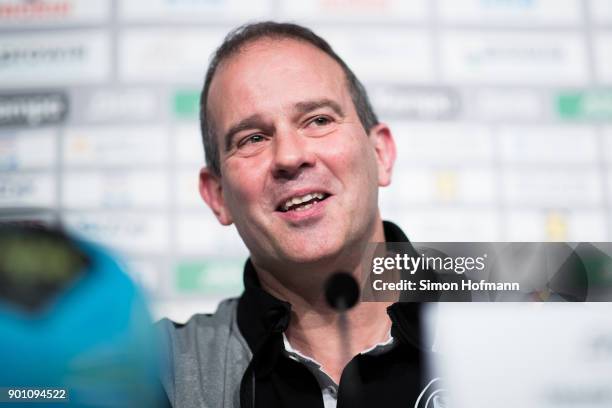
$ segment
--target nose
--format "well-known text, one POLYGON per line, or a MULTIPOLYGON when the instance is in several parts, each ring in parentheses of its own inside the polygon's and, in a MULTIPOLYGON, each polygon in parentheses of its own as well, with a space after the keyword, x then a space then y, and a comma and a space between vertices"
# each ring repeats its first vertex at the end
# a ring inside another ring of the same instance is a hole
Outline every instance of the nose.
POLYGON ((315 160, 315 156, 311 150, 308 142, 307 137, 301 135, 294 130, 286 130, 277 134, 275 138, 273 165, 273 173, 276 178, 292 179, 296 177, 305 169, 314 165, 315 160))

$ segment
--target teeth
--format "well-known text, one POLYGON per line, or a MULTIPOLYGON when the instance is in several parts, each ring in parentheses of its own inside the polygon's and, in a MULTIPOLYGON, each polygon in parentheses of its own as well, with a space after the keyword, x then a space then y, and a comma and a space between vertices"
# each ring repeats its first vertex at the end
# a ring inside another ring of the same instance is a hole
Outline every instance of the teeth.
MULTIPOLYGON (((294 197, 289 199, 284 203, 283 208, 286 212, 290 207, 315 199, 322 200, 324 197, 324 193, 310 193, 300 197, 294 197)), ((313 204, 309 204, 298 210, 302 210, 310 208, 313 204)))
POLYGON ((295 209, 295 211, 303 211, 308 209, 312 207, 312 205, 314 204, 310 203, 308 204, 307 204, 303 206, 301 206, 295 209))

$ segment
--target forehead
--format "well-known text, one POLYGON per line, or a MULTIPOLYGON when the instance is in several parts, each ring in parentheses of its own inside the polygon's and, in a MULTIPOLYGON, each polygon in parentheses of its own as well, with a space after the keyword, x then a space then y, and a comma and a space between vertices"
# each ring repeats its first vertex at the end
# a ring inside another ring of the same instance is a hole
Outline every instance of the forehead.
POLYGON ((285 109, 305 100, 326 98, 336 100, 340 105, 348 102, 349 95, 344 72, 338 63, 327 54, 307 42, 291 39, 274 39, 264 38, 245 45, 241 50, 220 64, 209 89, 208 109, 217 127, 222 128, 233 120, 253 114, 265 114, 274 110, 285 109))

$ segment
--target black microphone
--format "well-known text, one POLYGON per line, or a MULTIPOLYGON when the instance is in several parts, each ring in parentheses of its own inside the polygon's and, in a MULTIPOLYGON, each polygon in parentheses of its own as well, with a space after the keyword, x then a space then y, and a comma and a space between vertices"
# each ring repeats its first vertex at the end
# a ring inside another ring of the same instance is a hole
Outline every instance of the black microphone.
POLYGON ((356 280, 349 273, 343 272, 337 272, 330 277, 326 282, 325 287, 325 292, 326 300, 329 306, 340 313, 344 313, 355 305, 358 300, 360 291, 356 280))

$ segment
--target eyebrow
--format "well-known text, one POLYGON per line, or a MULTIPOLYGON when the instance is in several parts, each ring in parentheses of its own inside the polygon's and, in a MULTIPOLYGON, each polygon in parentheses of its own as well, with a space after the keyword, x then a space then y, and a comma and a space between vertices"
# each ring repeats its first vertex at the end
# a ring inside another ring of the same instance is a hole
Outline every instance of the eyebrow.
MULTIPOLYGON (((257 128, 265 128, 270 126, 265 123, 263 117, 259 114, 254 114, 241 120, 230 128, 225 134, 225 152, 230 151, 233 144, 233 140, 238 133, 245 130, 257 128)), ((325 98, 317 100, 297 102, 294 107, 297 116, 325 107, 331 108, 336 114, 342 118, 346 117, 345 116, 344 112, 338 103, 330 99, 325 98)))
POLYGON ((266 125, 261 115, 257 114, 253 114, 253 115, 241 120, 230 128, 225 135, 225 148, 226 152, 230 150, 232 146, 235 135, 240 132, 246 130, 256 128, 262 128, 266 126, 266 125))
POLYGON ((342 109, 338 103, 330 99, 325 98, 323 99, 315 100, 311 101, 299 102, 295 104, 295 108, 298 114, 302 114, 307 113, 320 108, 327 107, 331 108, 336 114, 343 118, 346 117, 342 109))

